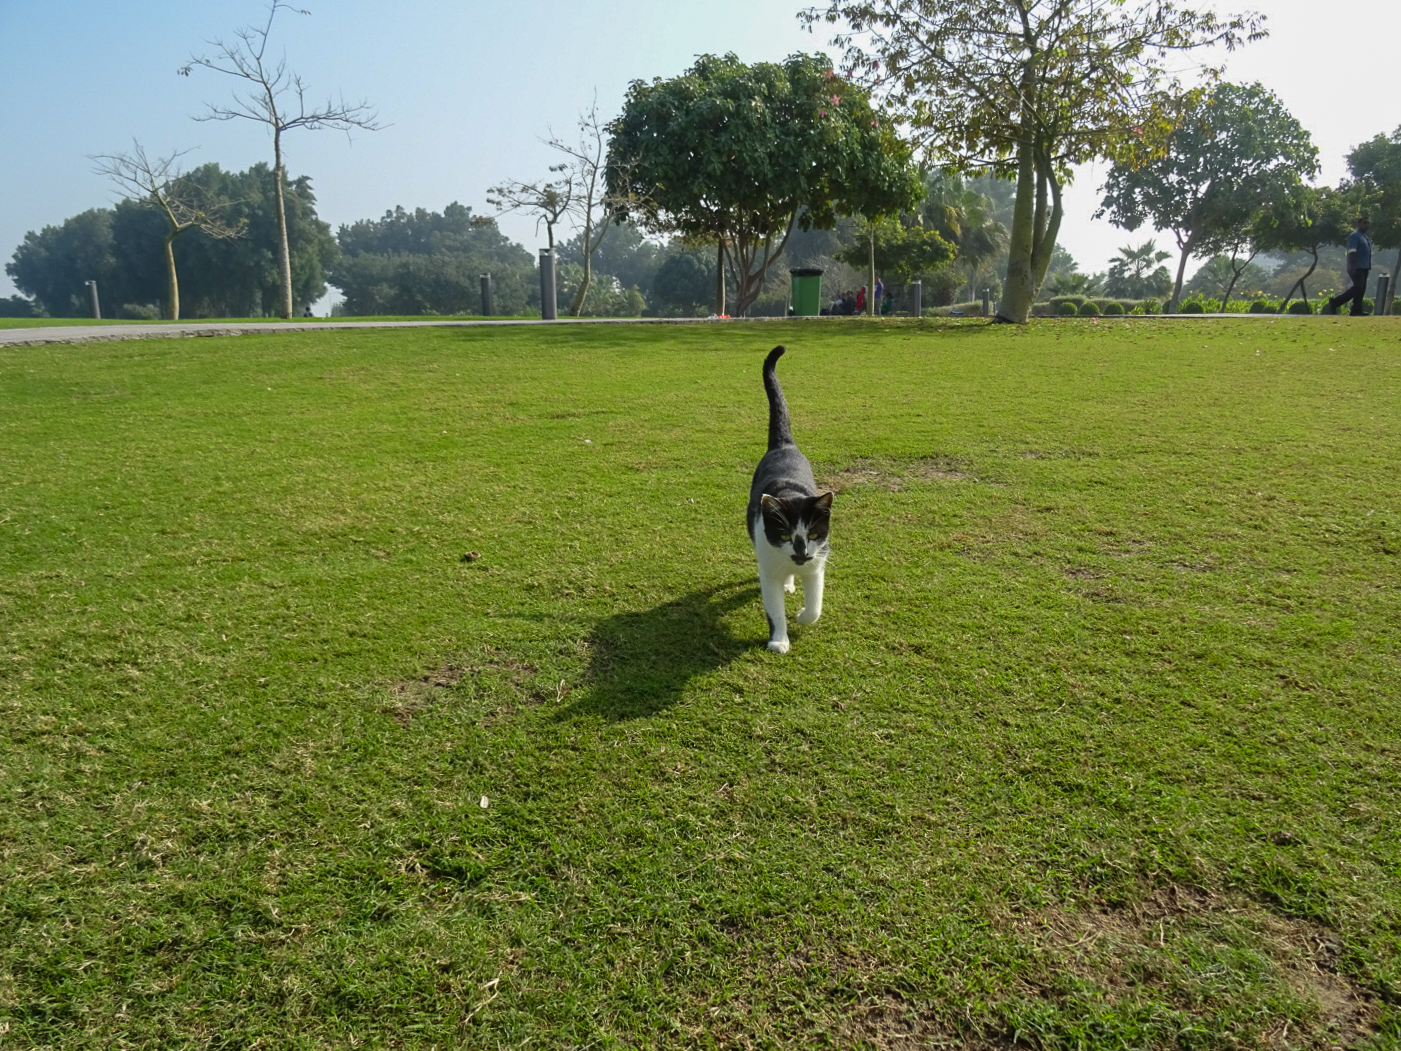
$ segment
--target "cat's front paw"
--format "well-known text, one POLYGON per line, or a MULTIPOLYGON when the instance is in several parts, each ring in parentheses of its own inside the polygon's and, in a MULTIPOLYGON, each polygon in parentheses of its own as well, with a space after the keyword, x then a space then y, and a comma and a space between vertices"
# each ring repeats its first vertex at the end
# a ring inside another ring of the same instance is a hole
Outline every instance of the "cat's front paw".
POLYGON ((814 623, 820 618, 821 613, 820 609, 810 612, 808 608, 804 607, 798 611, 795 617, 796 622, 800 624, 806 625, 814 623))
POLYGON ((788 639, 771 639, 767 645, 768 651, 783 654, 789 651, 790 645, 788 639))
POLYGON ((794 577, 789 577, 784 584, 784 591, 788 594, 793 594, 796 590, 796 583, 794 577))

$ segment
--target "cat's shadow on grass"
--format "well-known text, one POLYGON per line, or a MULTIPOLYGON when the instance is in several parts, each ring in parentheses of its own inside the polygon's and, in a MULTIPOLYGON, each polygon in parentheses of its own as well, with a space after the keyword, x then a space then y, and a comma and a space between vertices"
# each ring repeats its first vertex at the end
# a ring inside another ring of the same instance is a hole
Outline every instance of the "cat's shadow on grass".
POLYGON ((590 634, 587 680, 577 689, 577 698, 557 714, 562 721, 586 714, 616 721, 655 715, 677 704, 691 679, 722 667, 759 644, 755 638, 735 638, 725 621, 726 614, 743 605, 760 601, 758 582, 751 579, 726 583, 692 592, 648 610, 624 613, 601 620, 590 634))

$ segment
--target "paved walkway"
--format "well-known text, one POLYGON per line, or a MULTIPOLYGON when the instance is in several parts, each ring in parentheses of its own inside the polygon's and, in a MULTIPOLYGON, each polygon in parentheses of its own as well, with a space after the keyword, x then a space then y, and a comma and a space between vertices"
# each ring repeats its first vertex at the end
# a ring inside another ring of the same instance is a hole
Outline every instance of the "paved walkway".
MULTIPOLYGON (((0 346, 33 346, 119 340, 260 334, 331 330, 436 327, 497 327, 529 325, 608 324, 681 324, 704 323, 715 319, 694 318, 569 318, 546 322, 536 319, 500 320, 344 321, 326 321, 306 320, 271 322, 232 322, 210 321, 189 323, 85 325, 0 329, 0 346)), ((783 320, 755 318, 750 320, 783 320)))

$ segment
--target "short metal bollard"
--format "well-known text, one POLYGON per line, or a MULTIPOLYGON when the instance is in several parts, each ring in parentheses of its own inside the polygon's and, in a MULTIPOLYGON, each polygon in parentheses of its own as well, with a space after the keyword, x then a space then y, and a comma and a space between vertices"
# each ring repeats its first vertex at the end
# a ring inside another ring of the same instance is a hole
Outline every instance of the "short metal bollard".
POLYGON ((913 280, 910 284, 909 288, 910 294, 910 308, 911 316, 916 317, 922 317, 922 280, 913 280))

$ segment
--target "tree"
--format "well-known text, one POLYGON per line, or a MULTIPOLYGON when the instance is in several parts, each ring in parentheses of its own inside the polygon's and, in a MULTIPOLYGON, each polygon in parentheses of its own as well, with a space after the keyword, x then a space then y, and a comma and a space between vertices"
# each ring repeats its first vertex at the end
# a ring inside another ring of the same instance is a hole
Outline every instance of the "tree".
POLYGON ((1378 135, 1357 147, 1347 155, 1347 163, 1354 180, 1366 188, 1367 196, 1364 207, 1374 223, 1370 235, 1378 247, 1398 249, 1386 302, 1377 302, 1376 309, 1377 314, 1390 313, 1390 305, 1394 299, 1396 282, 1401 279, 1401 126, 1389 136, 1378 135))
POLYGON ((107 289, 109 279, 115 271, 112 209, 98 208, 85 211, 64 221, 61 225, 44 227, 38 232, 29 231, 4 268, 19 290, 34 299, 45 312, 54 317, 78 317, 88 315, 86 281, 97 280, 101 289, 107 289))
POLYGON ((937 231, 927 229, 913 217, 895 217, 861 223, 859 240, 834 254, 834 258, 854 267, 868 265, 873 258, 875 271, 889 279, 888 283, 904 283, 937 269, 954 258, 956 248, 937 231))
POLYGON ((961 268, 968 297, 973 297, 981 275, 991 284, 999 284, 994 268, 1008 250, 1008 229, 998 217, 998 204, 989 194, 973 187, 974 182, 994 191, 1006 185, 999 180, 987 178, 966 182, 954 169, 935 170, 925 177, 925 199, 921 208, 925 225, 934 229, 955 246, 955 263, 961 268))
MULTIPOLYGON (((846 23, 834 42, 845 49, 848 68, 870 85, 883 88, 902 120, 917 132, 931 156, 966 171, 990 168, 995 175, 1015 176, 1017 190, 1009 240, 1008 272, 997 321, 1025 323, 1047 272, 1063 214, 1061 191, 1075 165, 1098 158, 1114 158, 1131 138, 1159 144, 1169 128, 1178 88, 1166 66, 1171 55, 1218 43, 1230 48, 1264 35, 1260 16, 1219 19, 1213 14, 1180 8, 1168 0, 832 0, 827 7, 799 15, 808 25, 846 23)), ((1214 79, 1220 70, 1207 68, 1202 75, 1214 79)))
POLYGON ((167 318, 174 321, 180 318, 179 286, 173 245, 176 238, 190 230, 199 230, 211 238, 226 239, 242 236, 247 224, 230 224, 217 214, 196 182, 183 177, 176 162, 185 150, 155 159, 149 158, 138 141, 134 141, 130 154, 100 155, 90 158, 98 162, 95 172, 108 176, 129 199, 152 208, 164 217, 167 225, 162 240, 167 282, 167 318))
POLYGON ((762 291, 769 267, 779 258, 793 229, 830 228, 841 214, 873 219, 915 206, 921 196, 908 145, 897 136, 893 125, 872 107, 867 93, 837 76, 823 56, 793 55, 782 63, 743 64, 734 56, 706 56, 679 78, 631 83, 622 114, 610 123, 606 183, 613 213, 653 232, 671 232, 717 245, 717 259, 727 263, 737 288, 737 313, 743 315, 762 291))
POLYGON ((453 201, 441 214, 420 208, 410 212, 398 206, 377 220, 362 220, 339 228, 340 257, 328 276, 345 296, 344 311, 352 315, 450 315, 480 312, 480 279, 483 272, 492 274, 494 309, 504 313, 523 313, 532 300, 539 302, 533 260, 528 250, 504 237, 493 218, 472 215, 471 209, 453 201))
POLYGON ((498 209, 498 214, 521 211, 537 215, 537 236, 540 221, 546 225, 548 250, 553 253, 555 246, 554 228, 570 210, 575 198, 574 176, 568 163, 549 166, 549 173, 563 177, 528 183, 517 180, 508 180, 497 186, 488 188, 486 204, 498 209))
POLYGON ((1270 202, 1254 220, 1252 242, 1260 251, 1303 252, 1311 259, 1307 268, 1290 286, 1284 295, 1282 310, 1297 290, 1306 303, 1308 299, 1306 283, 1318 267, 1320 248, 1345 243, 1360 205, 1359 194, 1322 187, 1297 186, 1270 202))
POLYGON ((1235 288, 1244 281, 1246 288, 1252 291, 1261 291, 1269 278, 1268 272, 1252 261, 1256 253, 1252 251, 1249 256, 1220 254, 1215 255, 1202 265, 1184 286, 1184 293, 1198 293, 1220 299, 1224 310, 1229 302, 1235 288))
MULTIPOLYGON (((98 280, 106 312, 129 317, 159 317, 169 292, 162 242, 169 230, 168 220, 147 203, 125 199, 110 209, 93 209, 36 233, 30 232, 6 268, 21 289, 34 296, 52 316, 81 316, 88 312, 85 280, 98 280)), ((214 238, 197 227, 184 233, 172 244, 179 274, 180 314, 184 317, 249 317, 272 313, 283 299, 282 282, 273 248, 278 225, 268 165, 260 163, 243 172, 226 172, 213 162, 187 171, 180 179, 192 195, 220 214, 227 226, 246 228, 248 235, 232 239, 214 238)), ((301 176, 283 186, 294 292, 298 302, 311 303, 325 293, 325 269, 338 255, 329 227, 317 217, 310 180, 301 176)))
POLYGON ((1118 255, 1111 259, 1104 288, 1106 296, 1134 299, 1165 296, 1171 290, 1172 278, 1162 263, 1170 257, 1170 253, 1157 249, 1156 242, 1150 239, 1138 247, 1127 245, 1121 248, 1118 255))
POLYGON ((1107 214, 1115 224, 1134 231, 1147 220, 1158 229, 1173 231, 1180 253, 1176 278, 1167 312, 1174 311, 1180 297, 1187 260, 1195 253, 1218 252, 1241 243, 1245 231, 1270 202, 1289 195, 1300 183, 1300 177, 1317 172, 1317 152, 1307 131, 1292 117, 1274 94, 1258 84, 1245 86, 1223 83, 1197 100, 1168 138, 1165 151, 1158 153, 1141 146, 1127 151, 1110 167, 1099 217, 1107 214))
POLYGON ((288 71, 285 57, 275 61, 268 55, 273 20, 281 9, 309 15, 281 0, 271 0, 265 24, 237 29, 234 42, 216 40, 209 43, 218 50, 214 57, 195 57, 178 72, 187 77, 196 65, 242 80, 244 94, 236 88, 231 106, 208 105, 207 112, 196 120, 222 120, 245 119, 267 125, 273 136, 274 163, 271 175, 278 216, 277 256, 282 287, 281 316, 291 318, 294 309, 292 264, 288 236, 284 185, 286 177, 282 142, 283 134, 296 129, 316 130, 327 128, 349 132, 355 129, 374 131, 382 127, 368 102, 326 101, 318 106, 308 106, 307 88, 299 75, 288 71))
POLYGON ((716 284, 715 261, 708 252, 679 250, 668 255, 658 268, 652 283, 652 291, 659 303, 682 315, 694 315, 710 301, 716 284))
POLYGON ((593 277, 593 257, 608 233, 614 218, 612 210, 608 207, 606 169, 607 150, 604 124, 598 119, 596 101, 587 112, 581 112, 578 122, 579 135, 576 142, 570 143, 552 134, 547 143, 570 158, 568 164, 579 187, 571 207, 579 228, 579 245, 583 268, 582 279, 572 300, 570 314, 576 317, 581 316, 593 277))

